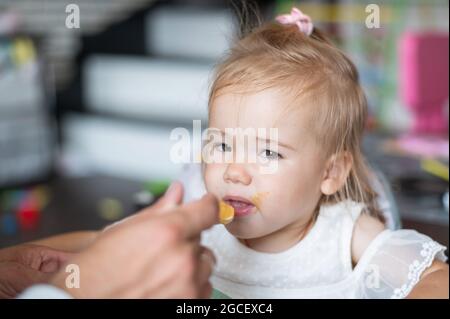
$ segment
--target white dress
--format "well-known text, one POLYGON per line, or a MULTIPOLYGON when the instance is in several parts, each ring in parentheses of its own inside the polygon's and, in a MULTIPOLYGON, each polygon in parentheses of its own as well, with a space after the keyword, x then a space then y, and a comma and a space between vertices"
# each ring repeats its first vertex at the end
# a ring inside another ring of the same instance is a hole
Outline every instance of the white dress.
POLYGON ((316 222, 304 239, 286 251, 272 254, 257 252, 241 244, 237 239, 227 232, 223 225, 217 225, 203 234, 202 243, 213 250, 218 262, 213 276, 211 280, 214 288, 233 298, 405 298, 418 281, 421 274, 432 262, 435 258, 446 261, 445 248, 426 236, 412 230, 386 230, 379 234, 371 243, 356 266, 352 269, 351 254, 351 238, 355 220, 360 214, 364 205, 349 201, 328 206, 322 206, 316 222))
MULTIPOLYGON (((214 288, 232 298, 405 298, 418 281, 423 271, 429 267, 435 258, 446 262, 445 248, 430 238, 413 230, 384 230, 371 242, 356 266, 352 268, 351 253, 351 242, 354 224, 364 208, 363 204, 350 201, 344 201, 336 204, 321 207, 316 222, 307 235, 297 244, 285 251, 278 253, 261 253, 244 246, 221 225, 217 225, 202 234, 202 244, 212 249, 217 259, 217 263, 211 281, 214 288)), ((190 199, 201 197, 204 187, 197 180, 197 184, 193 183, 194 179, 190 179, 186 195, 190 199)))

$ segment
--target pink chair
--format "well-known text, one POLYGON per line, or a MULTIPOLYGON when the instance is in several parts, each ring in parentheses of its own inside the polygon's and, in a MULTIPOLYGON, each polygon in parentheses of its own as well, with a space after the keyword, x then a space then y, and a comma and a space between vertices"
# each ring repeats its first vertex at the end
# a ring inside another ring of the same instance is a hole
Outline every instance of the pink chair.
POLYGON ((449 74, 449 40, 448 33, 414 33, 408 32, 403 35, 400 42, 399 53, 400 77, 400 93, 403 101, 413 113, 414 121, 412 129, 412 133, 439 134, 445 134, 448 130, 448 113, 445 112, 444 106, 448 100, 449 74))

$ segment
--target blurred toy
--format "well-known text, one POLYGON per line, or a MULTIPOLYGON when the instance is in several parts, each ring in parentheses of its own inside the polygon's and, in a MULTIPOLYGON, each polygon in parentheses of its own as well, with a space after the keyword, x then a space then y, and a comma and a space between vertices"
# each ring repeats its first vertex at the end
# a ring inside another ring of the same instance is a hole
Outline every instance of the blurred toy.
POLYGON ((448 182, 449 180, 449 169, 448 165, 444 165, 444 164, 436 160, 430 159, 426 159, 421 161, 421 166, 423 170, 448 182))
POLYGON ((421 136, 419 135, 407 134, 391 139, 387 139, 383 144, 383 149, 387 154, 391 154, 404 156, 408 156, 421 159, 430 157, 448 160, 449 156, 449 148, 448 139, 436 136, 425 135, 421 136))
POLYGON ((151 205, 155 201, 155 197, 152 192, 145 190, 143 190, 133 195, 134 196, 133 200, 134 198, 135 209, 138 211, 147 207, 151 205))
POLYGON ((122 205, 121 202, 114 198, 104 198, 98 202, 98 210, 100 217, 101 217, 106 220, 110 221, 114 221, 118 220, 123 217, 124 213, 124 210, 122 205))
POLYGON ((2 233, 9 236, 14 235, 17 231, 17 223, 14 214, 10 213, 6 213, 0 216, 1 226, 0 228, 2 233))
POLYGON ((445 104, 448 103, 449 73, 449 40, 448 33, 444 34, 438 33, 408 33, 403 34, 400 43, 399 52, 400 74, 400 93, 403 101, 412 113, 414 122, 412 129, 412 133, 431 134, 442 134, 448 132, 448 113, 445 112, 445 104))
POLYGON ((0 232, 8 236, 13 235, 18 231, 28 231, 35 230, 39 225, 41 218, 43 209, 47 206, 50 197, 49 190, 44 186, 36 186, 30 189, 16 189, 3 191, 0 198, 0 212, 2 212, 0 219, 0 232))
POLYGON ((164 193, 167 189, 170 183, 170 181, 166 180, 154 180, 146 183, 145 182, 144 188, 152 194, 157 198, 164 194, 164 193))
POLYGON ((25 230, 32 230, 37 228, 40 218, 40 210, 37 202, 33 196, 29 196, 29 193, 28 196, 22 200, 16 213, 16 215, 20 229, 25 230))
POLYGON ((35 199, 38 206, 41 210, 45 208, 48 204, 50 200, 50 191, 48 187, 44 186, 40 186, 36 187, 31 190, 32 194, 32 195, 35 199))
POLYGON ((36 58, 36 54, 33 42, 28 38, 18 38, 14 40, 11 53, 11 57, 15 65, 19 67, 29 62, 34 60, 36 58))

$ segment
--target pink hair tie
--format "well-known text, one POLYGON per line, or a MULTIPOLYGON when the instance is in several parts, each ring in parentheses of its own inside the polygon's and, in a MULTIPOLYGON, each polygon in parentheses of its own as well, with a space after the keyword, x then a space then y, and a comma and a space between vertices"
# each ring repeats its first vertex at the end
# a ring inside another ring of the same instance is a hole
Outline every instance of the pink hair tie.
POLYGON ((298 8, 294 7, 293 7, 290 14, 288 14, 280 15, 276 17, 276 21, 282 24, 287 25, 297 25, 297 26, 301 32, 308 36, 312 33, 314 27, 311 18, 307 15, 303 14, 298 8))

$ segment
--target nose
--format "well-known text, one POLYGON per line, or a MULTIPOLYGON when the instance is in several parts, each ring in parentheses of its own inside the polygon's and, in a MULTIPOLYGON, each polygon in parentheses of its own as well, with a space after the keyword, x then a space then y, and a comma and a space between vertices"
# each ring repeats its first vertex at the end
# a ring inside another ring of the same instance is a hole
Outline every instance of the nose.
POLYGON ((244 185, 248 185, 251 183, 252 179, 250 175, 248 174, 243 165, 238 164, 234 163, 229 163, 223 177, 225 182, 230 183, 240 183, 244 185))

